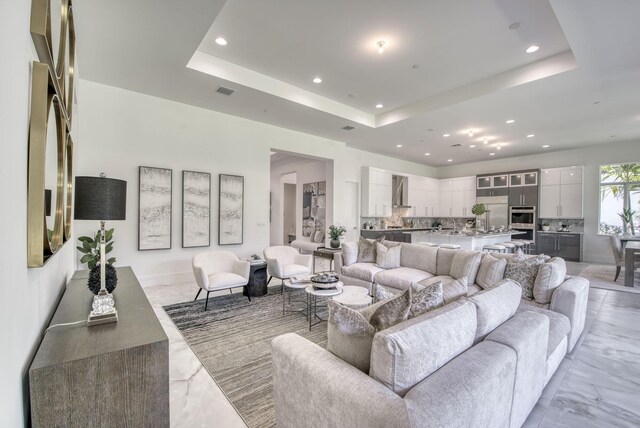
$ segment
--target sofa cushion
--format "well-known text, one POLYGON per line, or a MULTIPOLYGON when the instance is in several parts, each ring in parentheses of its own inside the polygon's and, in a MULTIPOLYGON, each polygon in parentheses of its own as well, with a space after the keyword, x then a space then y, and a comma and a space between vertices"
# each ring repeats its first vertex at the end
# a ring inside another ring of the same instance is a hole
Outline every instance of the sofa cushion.
POLYGON ((423 286, 416 283, 412 284, 411 297, 411 305, 409 318, 414 318, 433 309, 443 306, 444 302, 443 286, 441 281, 427 286, 423 286))
POLYGON ((400 263, 402 267, 412 268, 428 272, 434 276, 436 272, 436 263, 438 248, 436 247, 429 247, 421 245, 403 243, 401 245, 402 249, 401 254, 401 259, 400 263))
POLYGON ((380 243, 376 243, 376 265, 383 269, 392 269, 400 267, 401 247, 400 246, 388 247, 380 243))
POLYGON ((551 302, 551 298, 555 289, 562 284, 565 279, 567 271, 566 263, 564 259, 558 257, 554 257, 545 263, 539 266, 538 272, 533 287, 533 295, 536 302, 545 304, 551 302))
POLYGON ((460 250, 453 249, 449 249, 439 248, 437 253, 436 274, 437 276, 445 275, 449 276, 450 274, 454 256, 460 250))
POLYGON ((504 273, 506 268, 507 262, 505 259, 499 259, 494 257, 490 254, 486 254, 482 258, 475 281, 478 285, 484 289, 490 288, 504 277, 504 273))
POLYGON ((522 297, 531 300, 533 299, 533 287, 538 272, 539 266, 545 262, 544 256, 528 257, 520 250, 510 259, 509 258, 505 272, 505 278, 511 279, 517 282, 522 288, 522 297))
POLYGON ((390 328, 379 332, 374 337, 371 354, 370 376, 377 380, 401 396, 432 373, 472 346, 476 330, 477 322, 475 306, 469 301, 461 300, 431 311, 390 328))
POLYGON ((348 266, 353 264, 357 262, 358 250, 358 244, 355 242, 346 242, 342 244, 343 266, 348 266))
POLYGON ((545 304, 539 303, 534 300, 521 299, 520 306, 521 307, 532 307, 539 308, 548 309, 550 308, 550 304, 545 304))
MULTIPOLYGON (((400 267, 400 268, 385 270, 376 274, 375 278, 375 282, 381 285, 403 290, 410 288, 412 283, 416 283, 432 276, 433 275, 425 271, 409 267, 400 267)), ((401 253, 404 254, 404 248, 401 253)))
POLYGON ((539 314, 546 315, 549 319, 549 332, 548 336, 546 357, 548 358, 555 351, 558 346, 569 333, 571 329, 570 319, 566 315, 553 311, 524 304, 521 304, 518 308, 517 312, 531 311, 539 314))
POLYGON ((327 333, 327 350, 365 373, 369 372, 371 348, 375 329, 363 315, 357 311, 341 305, 329 298, 328 303, 329 311, 327 333))
POLYGON ((467 296, 471 296, 483 290, 479 285, 475 284, 472 284, 474 285, 468 286, 467 292, 467 296))
POLYGON ((468 288, 466 276, 457 280, 447 275, 439 275, 420 281, 419 284, 425 286, 437 283, 438 282, 442 282, 443 286, 443 293, 444 303, 448 304, 462 297, 467 296, 468 288))
POLYGON ((372 263, 361 263, 357 262, 348 266, 342 266, 342 275, 359 279, 363 281, 374 282, 374 278, 378 273, 384 270, 372 263))
POLYGON ((521 295, 521 289, 519 285, 511 280, 506 279, 501 281, 493 288, 479 292, 467 298, 475 304, 477 312, 477 329, 475 339, 476 343, 483 340, 485 336, 514 315, 520 303, 521 295))
POLYGON ((358 250, 357 263, 376 263, 376 249, 375 244, 384 241, 384 236, 372 241, 360 236, 358 243, 358 250))
POLYGON ((454 256, 451 267, 450 274, 454 279, 459 279, 463 277, 467 277, 467 284, 470 285, 474 284, 475 280, 480 264, 482 257, 482 253, 474 251, 458 250, 454 256))
POLYGON ((408 318, 410 312, 411 302, 411 297, 410 290, 406 290, 391 298, 381 302, 380 306, 372 313, 369 322, 378 331, 384 330, 404 321, 408 318))

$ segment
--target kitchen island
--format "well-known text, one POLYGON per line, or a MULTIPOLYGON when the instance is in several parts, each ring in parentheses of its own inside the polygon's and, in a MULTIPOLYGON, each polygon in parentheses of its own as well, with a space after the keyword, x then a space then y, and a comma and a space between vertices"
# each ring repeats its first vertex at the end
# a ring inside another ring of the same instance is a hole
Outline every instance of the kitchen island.
POLYGON ((409 242, 414 243, 432 243, 440 245, 443 244, 455 244, 460 245, 462 249, 469 250, 482 251, 483 245, 498 244, 511 241, 513 235, 524 235, 526 232, 516 231, 510 231, 490 233, 481 233, 471 234, 434 231, 430 232, 424 231, 417 231, 415 232, 403 232, 412 235, 409 242))

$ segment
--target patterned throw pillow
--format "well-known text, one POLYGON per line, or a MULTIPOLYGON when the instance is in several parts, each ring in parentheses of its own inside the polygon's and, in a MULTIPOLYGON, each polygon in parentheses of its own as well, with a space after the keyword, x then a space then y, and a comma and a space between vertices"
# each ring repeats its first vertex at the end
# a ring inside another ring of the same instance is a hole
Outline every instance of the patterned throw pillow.
POLYGON ((444 299, 443 286, 441 281, 439 281, 426 287, 416 283, 412 284, 413 289, 411 299, 410 313, 409 318, 416 317, 433 309, 440 307, 444 305, 444 299))
POLYGON ((411 307, 411 297, 410 290, 404 290, 403 292, 387 300, 379 306, 371 316, 370 320, 370 324, 378 331, 384 330, 393 326, 407 319, 409 315, 411 307))
POLYGON ((374 241, 370 241, 364 237, 360 236, 358 243, 358 252, 357 263, 376 263, 376 250, 375 243, 382 243, 384 240, 384 236, 379 238, 374 241))
POLYGON ((375 329, 361 313, 329 299, 328 304, 329 314, 328 318, 327 341, 327 350, 365 373, 369 373, 370 356, 375 329))
POLYGON ((488 289, 503 278, 507 264, 507 260, 503 258, 497 259, 490 254, 486 254, 482 259, 476 278, 476 283, 484 289, 488 289))
POLYGON ((376 250, 376 263, 380 268, 385 269, 392 269, 400 267, 401 246, 388 247, 380 243, 376 242, 375 244, 376 250))
POLYGON ((390 298, 394 296, 394 294, 384 287, 376 284, 374 288, 374 297, 376 302, 379 302, 390 298))
POLYGON ((505 271, 505 279, 511 279, 519 284, 522 288, 522 297, 528 300, 533 300, 534 296, 533 291, 535 281, 539 268, 545 261, 545 257, 541 255, 533 257, 527 257, 522 251, 518 251, 508 262, 505 271))

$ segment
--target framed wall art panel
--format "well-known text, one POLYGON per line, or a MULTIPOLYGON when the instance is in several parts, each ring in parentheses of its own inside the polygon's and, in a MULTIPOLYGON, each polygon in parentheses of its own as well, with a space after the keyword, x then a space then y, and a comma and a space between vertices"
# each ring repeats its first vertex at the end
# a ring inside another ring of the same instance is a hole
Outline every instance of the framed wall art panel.
POLYGON ((183 201, 182 210, 182 248, 199 247, 205 247, 210 246, 210 219, 211 197, 211 173, 189 171, 183 171, 183 186, 182 197, 183 201))
POLYGON ((172 169, 139 166, 139 229, 138 250, 171 249, 172 195, 172 169))
POLYGON ((220 174, 219 179, 219 222, 218 245, 237 245, 243 243, 243 210, 244 188, 244 176, 220 174))

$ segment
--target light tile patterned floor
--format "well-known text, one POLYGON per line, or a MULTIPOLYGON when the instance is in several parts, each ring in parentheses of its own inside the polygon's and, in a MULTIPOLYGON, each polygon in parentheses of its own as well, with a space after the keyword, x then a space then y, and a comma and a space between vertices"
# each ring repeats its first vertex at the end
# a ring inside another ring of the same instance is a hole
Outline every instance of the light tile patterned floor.
MULTIPOLYGON (((591 288, 585 330, 574 352, 565 358, 523 426, 528 427, 640 427, 640 295, 591 288)), ((148 297, 170 340, 170 371, 171 427, 245 427, 244 422, 191 350, 162 308, 163 305, 192 300, 198 290, 194 282, 144 288, 148 297)), ((576 275, 590 265, 583 263, 568 263, 569 274, 576 275)), ((274 279, 270 285, 280 284, 274 279)))

